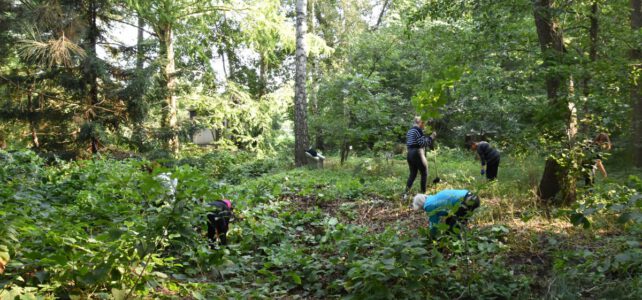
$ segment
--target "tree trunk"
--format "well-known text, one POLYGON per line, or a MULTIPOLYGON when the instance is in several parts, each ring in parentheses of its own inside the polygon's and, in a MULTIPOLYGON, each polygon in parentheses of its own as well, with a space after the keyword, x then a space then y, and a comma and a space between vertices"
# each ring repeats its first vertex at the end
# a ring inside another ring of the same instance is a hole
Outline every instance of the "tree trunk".
POLYGON ((564 176, 564 174, 562 174, 563 170, 559 164, 553 159, 548 158, 546 161, 544 173, 540 182, 538 193, 540 199, 545 200, 551 200, 558 194, 561 189, 560 182, 557 178, 564 176))
POLYGON ((309 145, 309 141, 307 123, 306 82, 306 45, 305 41, 306 25, 306 16, 307 0, 297 0, 296 5, 296 63, 295 86, 295 114, 294 118, 295 140, 295 166, 302 166, 306 164, 306 160, 305 150, 309 145))
POLYGON ((164 63, 163 74, 163 78, 165 85, 165 100, 163 114, 162 127, 166 130, 167 136, 167 149, 174 154, 178 153, 180 144, 179 143, 177 117, 177 98, 175 95, 175 71, 173 30, 170 24, 164 24, 159 33, 161 54, 164 63))
MULTIPOLYGON (((320 73, 319 75, 319 57, 316 56, 311 59, 310 66, 311 66, 310 79, 311 86, 310 91, 310 97, 311 111, 312 115, 318 118, 319 116, 319 107, 317 93, 318 95, 320 73)), ((308 4, 308 26, 311 34, 316 34, 315 14, 316 0, 311 0, 308 4)), ((314 147, 319 150, 325 150, 323 140, 322 129, 317 121, 311 129, 315 138, 314 147)))
MULTIPOLYGON (((569 149, 573 149, 575 147, 577 132, 578 134, 578 124, 577 111, 575 103, 575 91, 573 77, 570 75, 568 87, 568 98, 567 105, 569 116, 567 123, 568 124, 567 131, 568 145, 569 149)), ((562 178, 563 187, 562 185, 563 199, 565 204, 570 204, 575 202, 577 189, 576 184, 576 176, 571 172, 569 167, 567 167, 562 178)), ((580 157, 577 157, 576 151, 571 151, 569 156, 571 161, 579 163, 580 157)))
POLYGON ((86 122, 92 125, 92 130, 90 140, 90 145, 91 153, 94 154, 98 153, 98 140, 95 134, 94 120, 96 112, 95 111, 95 106, 98 102, 98 91, 97 60, 97 50, 96 52, 98 34, 99 34, 97 26, 97 5, 95 0, 90 2, 89 11, 89 23, 90 25, 88 33, 88 50, 89 54, 86 58, 89 60, 88 67, 88 82, 90 86, 89 97, 89 109, 86 113, 86 122))
MULTIPOLYGON (((590 21, 589 36, 589 60, 592 64, 597 60, 598 42, 599 25, 599 21, 598 17, 599 9, 598 2, 594 1, 591 6, 591 13, 589 17, 590 21)), ((589 99, 591 92, 590 83, 591 79, 590 70, 586 70, 586 74, 583 79, 582 84, 584 100, 584 105, 582 111, 583 115, 586 116, 590 113, 589 103, 589 99)), ((581 131, 585 134, 589 134, 589 130, 588 126, 582 126, 581 131)))
MULTIPOLYGON (((564 52, 566 51, 563 42, 562 33, 557 22, 553 19, 552 12, 552 6, 553 0, 534 0, 534 18, 541 50, 544 57, 544 67, 550 67, 560 62, 564 52)), ((547 72, 546 77, 547 98, 549 99, 549 102, 556 104, 559 99, 559 91, 563 80, 561 76, 557 74, 551 74, 551 72, 547 72)))
MULTIPOLYGON (((566 134, 560 136, 566 136, 570 143, 574 137, 575 130, 573 121, 573 115, 568 107, 573 107, 572 103, 563 103, 563 97, 560 97, 560 91, 562 87, 563 80, 563 76, 555 72, 551 72, 548 68, 563 63, 563 57, 566 50, 563 43, 563 36, 558 24, 553 15, 553 8, 554 0, 533 0, 533 7, 534 18, 540 45, 544 60, 543 66, 547 69, 545 77, 548 101, 553 108, 565 110, 563 116, 566 121, 567 126, 567 130, 566 134)), ((539 187, 539 197, 543 200, 548 200, 554 197, 558 192, 563 191, 563 202, 570 203, 575 201, 575 187, 573 178, 569 174, 568 168, 561 166, 555 158, 552 157, 547 160, 546 164, 539 187)))
POLYGON ((342 143, 340 157, 340 164, 342 165, 346 162, 350 151, 349 146, 347 141, 345 141, 343 142, 342 143))
POLYGON ((378 29, 382 22, 386 11, 390 1, 389 0, 385 0, 381 11, 377 19, 377 21, 375 25, 372 30, 374 30, 378 29))
MULTIPOLYGON (((144 92, 140 91, 136 94, 135 98, 130 100, 132 106, 136 112, 131 114, 133 123, 133 127, 132 142, 141 152, 144 148, 144 130, 143 123, 146 118, 145 114, 142 109, 144 92)), ((144 32, 145 20, 140 16, 138 16, 137 48, 136 59, 136 71, 135 76, 136 84, 140 84, 140 81, 143 80, 144 72, 143 70, 144 66, 145 52, 144 45, 144 32)))
POLYGON ((143 45, 144 39, 144 29, 145 23, 143 18, 139 16, 138 19, 137 45, 136 66, 136 71, 141 73, 144 66, 144 49, 143 45))
MULTIPOLYGON (((633 143, 634 162, 637 167, 642 167, 642 79, 639 75, 642 70, 642 49, 638 48, 635 48, 630 51, 631 64, 633 69, 629 74, 637 74, 637 78, 632 78, 631 95, 631 100, 633 108, 632 122, 633 130, 633 143)), ((631 16, 631 25, 632 31, 637 32, 642 28, 642 0, 630 0, 631 16)))
POLYGON ((267 68, 268 68, 266 55, 262 53, 260 54, 259 69, 259 78, 257 95, 257 99, 261 99, 266 93, 267 80, 266 78, 267 68))
POLYGON ((578 132, 578 124, 577 111, 575 101, 575 91, 573 78, 571 75, 569 78, 568 93, 567 108, 569 117, 567 121, 568 126, 567 129, 567 136, 569 143, 571 147, 575 144, 576 137, 578 132))
POLYGON ((37 123, 36 114, 34 108, 33 99, 32 88, 30 88, 27 95, 29 114, 29 124, 32 141, 34 148, 39 148, 40 146, 38 137, 37 132, 37 123))

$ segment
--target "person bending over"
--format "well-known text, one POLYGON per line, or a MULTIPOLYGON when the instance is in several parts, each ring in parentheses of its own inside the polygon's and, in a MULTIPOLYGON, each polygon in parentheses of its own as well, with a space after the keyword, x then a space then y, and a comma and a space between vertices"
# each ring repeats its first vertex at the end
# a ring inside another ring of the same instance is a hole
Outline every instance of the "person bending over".
POLYGON ((207 214, 208 223, 208 230, 207 235, 210 240, 210 247, 214 250, 217 240, 220 240, 220 245, 227 246, 227 240, 226 236, 229 228, 229 223, 233 215, 233 207, 230 200, 225 199, 219 200, 209 203, 209 205, 213 210, 207 214))
POLYGON ((479 157, 481 161, 481 175, 485 174, 488 180, 492 180, 496 179, 498 172, 498 168, 500 161, 500 153, 495 148, 491 147, 489 143, 484 141, 479 141, 481 142, 476 142, 471 145, 471 150, 476 152, 479 157))
POLYGON ((423 209, 429 216, 429 225, 431 232, 436 233, 436 225, 443 222, 449 226, 449 232, 453 232, 454 226, 466 225, 471 213, 480 206, 480 200, 478 196, 465 189, 457 190, 446 189, 432 195, 418 194, 414 197, 412 208, 416 210, 423 209), (458 205, 457 211, 453 214, 449 216, 449 211, 458 205))

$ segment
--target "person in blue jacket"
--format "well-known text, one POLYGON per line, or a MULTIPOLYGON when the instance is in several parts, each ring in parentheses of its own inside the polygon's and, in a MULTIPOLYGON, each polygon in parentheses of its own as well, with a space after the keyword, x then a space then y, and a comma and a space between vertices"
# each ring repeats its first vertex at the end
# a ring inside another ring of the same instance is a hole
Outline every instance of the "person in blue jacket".
POLYGON ((445 217, 444 223, 449 224, 449 231, 452 231, 454 226, 461 224, 465 225, 471 213, 480 206, 480 200, 478 196, 467 190, 456 190, 446 189, 432 195, 418 194, 413 198, 413 209, 417 210, 421 208, 429 214, 429 225, 432 232, 436 231, 436 225, 442 223, 442 219, 445 217), (449 216, 449 212, 455 207, 458 207, 456 212, 449 216))

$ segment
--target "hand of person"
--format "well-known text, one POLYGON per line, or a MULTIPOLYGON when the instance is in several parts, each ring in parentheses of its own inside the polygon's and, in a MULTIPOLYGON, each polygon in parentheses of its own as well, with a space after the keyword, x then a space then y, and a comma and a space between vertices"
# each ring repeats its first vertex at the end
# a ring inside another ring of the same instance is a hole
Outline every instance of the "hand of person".
POLYGON ((435 139, 437 135, 437 133, 433 131, 431 135, 430 135, 432 139, 435 139))
POLYGON ((480 171, 481 175, 485 175, 485 170, 483 169, 481 169, 481 173, 480 171))

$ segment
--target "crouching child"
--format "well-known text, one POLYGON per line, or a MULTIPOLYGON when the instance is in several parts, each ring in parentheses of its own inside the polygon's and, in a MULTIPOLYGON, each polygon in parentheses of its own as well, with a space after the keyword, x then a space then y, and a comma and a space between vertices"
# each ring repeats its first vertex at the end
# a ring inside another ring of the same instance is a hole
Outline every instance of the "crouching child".
POLYGON ((417 210, 421 208, 429 214, 429 226, 432 234, 437 234, 437 225, 443 222, 448 225, 448 232, 454 232, 454 228, 460 228, 461 225, 465 226, 472 212, 480 206, 480 200, 478 196, 467 190, 443 190, 433 195, 417 194, 413 200, 413 209, 417 210), (454 214, 449 213, 454 207, 458 207, 454 214))
POLYGON ((233 207, 230 200, 224 199, 212 202, 208 204, 211 210, 207 215, 208 222, 207 223, 208 230, 207 235, 210 241, 210 246, 213 250, 215 248, 218 240, 219 244, 224 246, 227 245, 227 238, 226 236, 229 228, 229 224, 233 216, 233 207))

